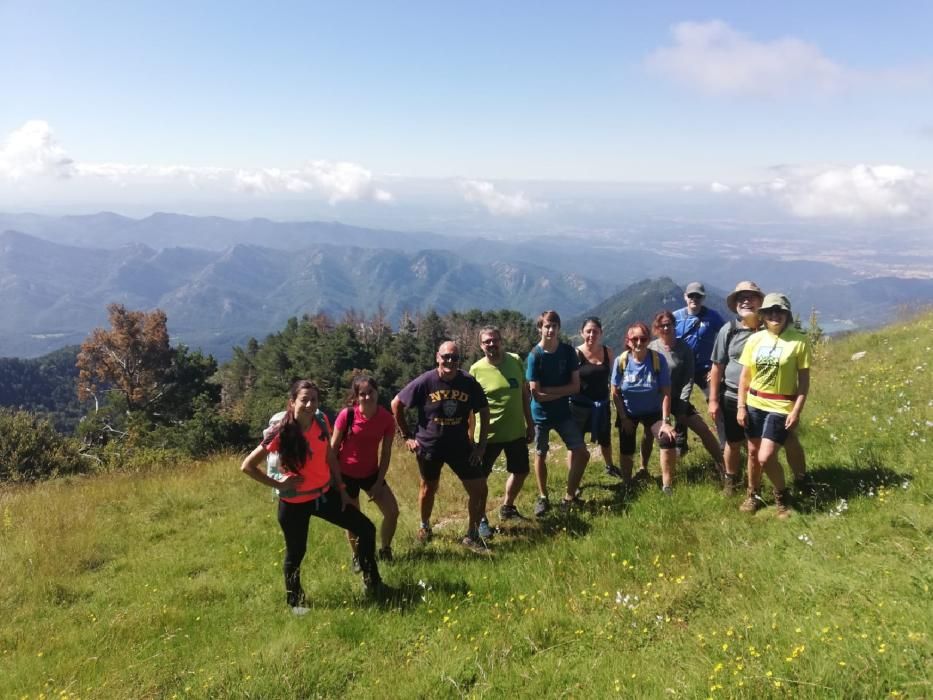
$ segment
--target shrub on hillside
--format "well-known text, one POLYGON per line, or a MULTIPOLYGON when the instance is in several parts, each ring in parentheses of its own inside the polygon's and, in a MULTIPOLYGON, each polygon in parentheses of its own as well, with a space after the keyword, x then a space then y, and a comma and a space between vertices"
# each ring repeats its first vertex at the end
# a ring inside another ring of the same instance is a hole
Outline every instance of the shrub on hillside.
POLYGON ((32 481, 45 478, 84 471, 86 464, 80 454, 78 441, 59 435, 48 420, 23 411, 0 409, 0 481, 32 481))

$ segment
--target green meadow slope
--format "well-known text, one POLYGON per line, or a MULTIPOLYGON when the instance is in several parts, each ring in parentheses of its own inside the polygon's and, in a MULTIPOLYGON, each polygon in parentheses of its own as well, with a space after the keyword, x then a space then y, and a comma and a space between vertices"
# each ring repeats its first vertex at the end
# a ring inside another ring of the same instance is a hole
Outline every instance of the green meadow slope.
MULTIPOLYGON (((281 576, 282 541, 270 492, 238 474, 239 455, 157 471, 57 480, 32 487, 0 489, 0 697, 61 698, 283 697, 776 697, 833 698, 930 697, 933 644, 930 459, 933 454, 933 384, 930 373, 933 313, 905 323, 831 342, 818 352, 801 434, 820 493, 802 502, 792 520, 779 522, 769 508, 752 517, 738 513, 739 498, 723 499, 711 477, 711 465, 697 441, 680 469, 673 499, 663 499, 653 484, 623 500, 595 456, 585 479, 586 512, 510 528, 495 537, 491 556, 476 556, 455 545, 464 523, 464 496, 449 472, 442 479, 436 542, 424 549, 415 545, 417 473, 411 457, 397 454, 389 474, 404 509, 393 562, 382 568, 387 582, 402 592, 391 605, 367 602, 351 572, 343 533, 315 520, 303 575, 314 612, 296 619, 284 607, 281 576)), ((553 486, 561 487, 563 451, 552 454, 553 486)), ((501 496, 504 473, 497 470, 491 480, 491 504, 501 496)), ((518 505, 528 513, 535 491, 528 483, 518 505)))

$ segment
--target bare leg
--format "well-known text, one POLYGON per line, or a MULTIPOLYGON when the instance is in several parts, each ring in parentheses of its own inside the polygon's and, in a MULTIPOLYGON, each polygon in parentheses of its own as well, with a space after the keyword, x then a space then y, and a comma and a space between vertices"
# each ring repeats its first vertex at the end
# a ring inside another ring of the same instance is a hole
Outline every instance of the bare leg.
POLYGON ((642 468, 647 469, 649 465, 654 443, 654 435, 648 430, 644 430, 640 447, 641 465, 642 468))
POLYGON ((795 479, 803 477, 807 472, 806 456, 796 430, 789 430, 784 445, 787 460, 795 479))
POLYGON ((771 481, 776 491, 783 491, 785 487, 785 482, 783 469, 777 458, 778 452, 780 448, 779 444, 767 438, 762 438, 758 452, 758 460, 771 481))
POLYGON ((677 453, 676 448, 662 448, 660 451, 660 457, 662 477, 662 486, 671 488, 677 461, 677 453))
POLYGON ((423 523, 429 524, 434 505, 435 498, 439 485, 439 480, 427 481, 422 478, 419 496, 419 503, 421 519, 423 523))
POLYGON ((613 464, 612 458, 612 454, 611 443, 606 445, 601 445, 600 447, 604 462, 608 466, 613 464))
POLYGON ((570 464, 568 475, 566 499, 569 500, 573 499, 580 484, 589 459, 589 453, 586 447, 580 447, 569 454, 570 464))
POLYGON ((514 506, 515 501, 520 492, 528 473, 521 473, 519 474, 511 473, 508 478, 506 484, 505 497, 502 505, 510 506, 514 506))
POLYGON ((382 548, 390 547, 396 531, 399 515, 399 508, 397 500, 390 488, 386 484, 377 498, 373 499, 374 502, 380 510, 383 516, 383 520, 380 527, 380 540, 382 548))
POLYGON ((548 493, 547 482, 548 476, 546 463, 547 453, 540 454, 536 451, 534 458, 534 465, 535 475, 539 493, 541 495, 547 497, 548 493))
POLYGON ((479 527, 479 523, 485 513, 487 496, 488 494, 486 478, 464 480, 462 483, 468 495, 468 508, 469 514, 468 533, 475 533, 479 527))
POLYGON ((718 440, 704 420, 699 414, 693 414, 684 420, 688 428, 698 435, 705 448, 712 458, 719 472, 723 472, 723 466, 722 449, 718 440))
POLYGON ((738 476, 741 456, 741 442, 727 442, 724 447, 723 454, 725 465, 725 469, 726 473, 734 476, 738 476))
POLYGON ((762 465, 759 457, 759 453, 762 441, 761 438, 749 438, 748 443, 748 490, 754 493, 760 493, 762 473, 762 465))

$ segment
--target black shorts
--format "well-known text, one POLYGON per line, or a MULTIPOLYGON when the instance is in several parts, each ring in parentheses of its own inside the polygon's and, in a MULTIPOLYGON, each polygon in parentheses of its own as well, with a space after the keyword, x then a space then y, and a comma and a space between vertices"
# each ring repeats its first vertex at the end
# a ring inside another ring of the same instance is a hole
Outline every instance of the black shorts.
POLYGON ((378 471, 369 476, 360 478, 343 475, 342 479, 346 487, 346 491, 349 496, 354 499, 358 498, 361 490, 367 492, 374 486, 378 478, 378 471))
POLYGON ((523 437, 509 442, 488 443, 483 456, 482 464, 484 472, 487 476, 491 473, 493 465, 504 450, 506 459, 506 468, 509 473, 518 474, 527 474, 530 470, 530 466, 527 441, 523 437))
POLYGON ((746 438, 745 429, 737 421, 737 409, 738 401, 737 397, 726 394, 722 396, 720 400, 720 411, 716 423, 717 431, 720 444, 743 442, 746 438))
POLYGON ((487 475, 481 462, 475 464, 470 462, 470 448, 455 456, 441 456, 436 453, 424 456, 419 452, 416 457, 421 477, 424 481, 438 481, 442 468, 445 462, 461 481, 480 479, 485 479, 487 475))
POLYGON ((620 451, 622 455, 629 456, 634 455, 636 450, 636 438, 637 428, 639 424, 643 425, 645 431, 650 433, 653 425, 662 420, 662 413, 658 413, 641 416, 627 416, 635 425, 635 429, 630 433, 626 433, 620 425, 619 429, 620 443, 620 451))
POLYGON ((747 406, 747 424, 746 433, 749 438, 766 438, 778 444, 783 445, 789 432, 785 426, 787 414, 766 411, 749 406, 747 406))
MULTIPOLYGON (((577 426, 581 433, 586 439, 586 433, 591 433, 592 429, 592 417, 593 407, 571 401, 570 404, 571 414, 577 426)), ((597 428, 596 434, 591 437, 601 446, 608 447, 611 445, 611 431, 610 410, 604 411, 602 420, 597 428)))

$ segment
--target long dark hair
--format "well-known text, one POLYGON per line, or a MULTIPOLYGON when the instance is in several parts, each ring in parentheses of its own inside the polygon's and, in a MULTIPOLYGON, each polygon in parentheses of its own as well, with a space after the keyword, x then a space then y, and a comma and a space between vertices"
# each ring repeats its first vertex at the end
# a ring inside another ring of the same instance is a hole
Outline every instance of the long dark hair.
POLYGON ((316 384, 308 380, 297 380, 291 386, 288 393, 288 401, 286 405, 286 414, 279 425, 279 454, 281 463, 291 470, 296 471, 302 466, 310 454, 310 449, 301 427, 294 415, 294 402, 302 390, 313 390, 319 400, 320 392, 316 384))
POLYGON ((345 401, 347 408, 356 405, 361 386, 364 384, 368 384, 372 390, 378 392, 379 388, 375 379, 371 376, 365 373, 361 373, 354 377, 345 401))

